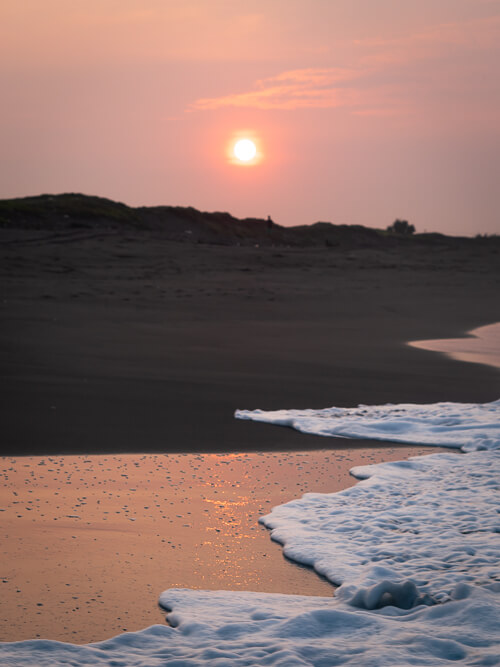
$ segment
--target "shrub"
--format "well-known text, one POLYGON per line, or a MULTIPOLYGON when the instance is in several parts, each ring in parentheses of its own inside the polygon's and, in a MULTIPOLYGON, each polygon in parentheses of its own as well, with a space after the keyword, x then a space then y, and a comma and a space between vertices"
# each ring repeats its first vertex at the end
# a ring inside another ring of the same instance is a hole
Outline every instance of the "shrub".
POLYGON ((410 235, 414 233, 415 229, 414 225, 410 224, 405 220, 396 219, 393 224, 387 227, 387 231, 398 234, 403 235, 410 235))

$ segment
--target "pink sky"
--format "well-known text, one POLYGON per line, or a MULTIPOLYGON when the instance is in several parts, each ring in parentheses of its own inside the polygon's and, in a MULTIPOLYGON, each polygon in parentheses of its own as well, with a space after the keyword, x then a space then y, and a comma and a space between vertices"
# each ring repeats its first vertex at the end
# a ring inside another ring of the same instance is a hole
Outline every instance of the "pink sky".
POLYGON ((2 121, 0 128, 0 198, 71 191, 104 196, 133 205, 190 205, 203 210, 228 211, 239 217, 271 215, 279 224, 292 225, 325 221, 385 227, 398 217, 408 219, 419 230, 456 234, 500 233, 500 0, 22 0, 3 0, 0 7, 0 72, 2 121), (246 133, 257 139, 263 158, 253 166, 240 166, 227 158, 228 142, 246 133))

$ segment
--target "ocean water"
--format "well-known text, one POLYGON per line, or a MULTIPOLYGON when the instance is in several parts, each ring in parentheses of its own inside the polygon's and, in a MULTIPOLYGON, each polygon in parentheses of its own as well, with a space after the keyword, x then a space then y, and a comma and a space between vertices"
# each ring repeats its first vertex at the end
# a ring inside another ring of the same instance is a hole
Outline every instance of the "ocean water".
POLYGON ((500 645, 500 520, 500 401, 487 404, 460 404, 361 406, 350 410, 335 408, 323 411, 238 412, 237 417, 314 429, 324 435, 338 434, 337 424, 342 424, 342 437, 359 437, 359 433, 378 433, 385 441, 391 433, 401 441, 461 448, 468 452, 459 457, 451 453, 427 455, 400 462, 357 467, 352 472, 362 480, 352 488, 329 494, 311 493, 274 509, 260 520, 271 529, 271 538, 283 544, 287 557, 311 566, 340 586, 334 597, 309 597, 264 593, 170 589, 159 596, 171 627, 156 625, 138 633, 125 633, 102 643, 80 646, 45 640, 0 644, 0 665, 102 665, 187 667, 207 664, 219 667, 246 665, 317 666, 349 665, 364 666, 449 665, 451 661, 463 665, 499 665, 500 645))

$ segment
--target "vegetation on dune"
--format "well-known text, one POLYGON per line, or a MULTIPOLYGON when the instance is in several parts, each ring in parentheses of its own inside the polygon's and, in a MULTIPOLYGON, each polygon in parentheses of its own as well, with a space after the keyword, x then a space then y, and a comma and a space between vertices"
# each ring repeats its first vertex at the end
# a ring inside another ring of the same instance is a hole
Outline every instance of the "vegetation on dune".
POLYGON ((0 226, 15 226, 21 224, 42 228, 56 224, 75 227, 81 226, 85 227, 95 222, 110 223, 138 223, 139 219, 134 210, 123 204, 104 198, 74 193, 65 193, 67 194, 55 195, 45 194, 38 196, 6 200, 0 200, 0 226))
POLYGON ((393 233, 400 235, 404 235, 406 236, 411 235, 415 233, 415 227, 406 220, 396 219, 391 225, 387 227, 387 231, 393 233))
MULTIPOLYGON (((415 234, 415 227, 406 220, 397 219, 384 230, 357 225, 335 224, 323 222, 292 227, 284 227, 270 220, 251 218, 239 219, 226 212, 203 212, 191 207, 165 206, 135 208, 104 198, 73 193, 57 195, 44 194, 39 196, 5 200, 0 200, 0 228, 41 230, 74 235, 81 231, 103 234, 121 232, 126 230, 157 234, 166 239, 179 242, 202 243, 223 245, 290 246, 296 247, 319 246, 344 249, 396 247, 408 243, 447 245, 471 241, 433 233, 415 234)), ((477 243, 494 242, 499 237, 491 236, 487 238, 480 236, 473 240, 477 243)))

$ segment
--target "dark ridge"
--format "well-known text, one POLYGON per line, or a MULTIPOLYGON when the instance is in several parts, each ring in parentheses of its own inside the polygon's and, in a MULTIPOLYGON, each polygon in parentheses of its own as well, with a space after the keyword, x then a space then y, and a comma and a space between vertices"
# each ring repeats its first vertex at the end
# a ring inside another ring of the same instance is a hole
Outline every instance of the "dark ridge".
POLYGON ((100 222, 105 223, 129 224, 140 221, 133 210, 124 204, 103 198, 71 193, 58 195, 50 195, 46 194, 32 197, 0 200, 0 225, 4 227, 18 227, 34 229, 55 229, 75 227, 81 222, 83 226, 92 227, 100 222))
POLYGON ((202 212, 192 207, 164 206, 135 208, 104 198, 73 193, 56 195, 44 194, 39 196, 0 200, 0 228, 64 232, 91 231, 95 233, 104 233, 122 230, 142 230, 159 234, 164 238, 179 242, 216 244, 221 245, 295 246, 300 247, 313 246, 340 247, 344 248, 409 246, 417 244, 449 247, 472 243, 499 242, 500 237, 451 237, 436 233, 406 235, 357 225, 337 225, 327 222, 291 227, 284 227, 268 220, 252 218, 239 219, 226 212, 202 212))

